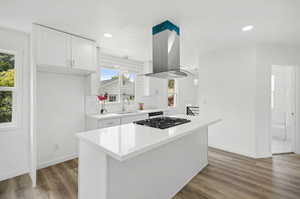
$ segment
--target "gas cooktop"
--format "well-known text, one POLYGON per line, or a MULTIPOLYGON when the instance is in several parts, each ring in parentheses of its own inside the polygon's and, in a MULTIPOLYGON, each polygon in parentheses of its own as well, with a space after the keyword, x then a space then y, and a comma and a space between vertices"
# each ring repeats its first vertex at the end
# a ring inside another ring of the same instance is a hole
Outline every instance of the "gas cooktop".
POLYGON ((144 120, 136 121, 134 123, 139 125, 143 125, 156 128, 163 129, 169 128, 175 126, 190 122, 191 121, 183 118, 169 117, 157 117, 153 118, 144 120))

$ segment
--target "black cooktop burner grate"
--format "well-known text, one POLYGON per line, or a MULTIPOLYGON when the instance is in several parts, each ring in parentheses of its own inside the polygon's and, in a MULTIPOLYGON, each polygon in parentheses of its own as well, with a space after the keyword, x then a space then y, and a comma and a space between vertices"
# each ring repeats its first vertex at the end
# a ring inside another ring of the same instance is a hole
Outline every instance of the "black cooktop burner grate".
POLYGON ((169 117, 157 117, 155 118, 154 118, 143 120, 133 122, 136 124, 148 126, 161 129, 164 129, 179 125, 190 122, 191 121, 183 118, 169 117))

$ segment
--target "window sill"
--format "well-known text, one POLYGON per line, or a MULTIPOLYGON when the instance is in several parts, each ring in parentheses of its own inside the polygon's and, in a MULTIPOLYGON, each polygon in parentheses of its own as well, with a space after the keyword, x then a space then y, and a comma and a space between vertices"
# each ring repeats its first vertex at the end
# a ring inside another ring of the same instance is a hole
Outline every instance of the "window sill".
POLYGON ((0 132, 7 131, 12 131, 18 129, 17 125, 15 124, 17 123, 2 123, 4 124, 0 124, 0 132))

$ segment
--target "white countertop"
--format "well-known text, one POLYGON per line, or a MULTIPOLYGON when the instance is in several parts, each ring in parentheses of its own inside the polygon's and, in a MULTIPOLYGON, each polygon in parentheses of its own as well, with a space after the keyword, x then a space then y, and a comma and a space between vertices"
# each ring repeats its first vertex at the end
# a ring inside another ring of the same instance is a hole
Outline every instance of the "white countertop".
POLYGON ((114 113, 98 114, 88 114, 87 116, 90 118, 100 120, 108 119, 119 118, 133 116, 144 114, 151 113, 151 112, 166 111, 170 110, 172 111, 176 109, 172 108, 166 108, 164 109, 155 109, 137 110, 132 112, 126 113, 121 113, 123 114, 118 113, 114 113))
POLYGON ((166 129, 160 129, 134 124, 133 123, 89 131, 77 134, 77 137, 82 141, 84 141, 92 145, 97 149, 118 160, 121 161, 125 160, 155 148, 180 138, 193 132, 193 130, 199 128, 208 126, 216 123, 221 121, 221 119, 216 117, 204 118, 197 116, 175 115, 174 117, 186 118, 192 121, 191 122, 166 129))

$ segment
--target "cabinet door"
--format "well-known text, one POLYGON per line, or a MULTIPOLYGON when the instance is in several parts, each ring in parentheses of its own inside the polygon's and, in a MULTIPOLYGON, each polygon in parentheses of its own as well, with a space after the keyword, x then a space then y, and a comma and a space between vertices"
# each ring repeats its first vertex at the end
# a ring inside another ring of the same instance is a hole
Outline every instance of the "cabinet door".
POLYGON ((141 114, 143 115, 139 115, 133 116, 123 117, 121 120, 121 124, 126 124, 131 123, 135 121, 143 120, 148 118, 148 115, 146 114, 141 114))
POLYGON ((37 65, 52 66, 66 67, 70 67, 71 63, 70 54, 70 39, 69 35, 53 30, 40 27, 37 32, 37 47, 36 51, 37 57, 37 65))
POLYGON ((114 119, 100 120, 98 123, 98 128, 105 128, 119 125, 121 124, 120 119, 121 118, 118 118, 114 119))
POLYGON ((72 67, 75 68, 79 69, 92 71, 96 71, 96 47, 95 42, 90 41, 85 39, 74 37, 72 37, 71 45, 72 47, 72 67))

